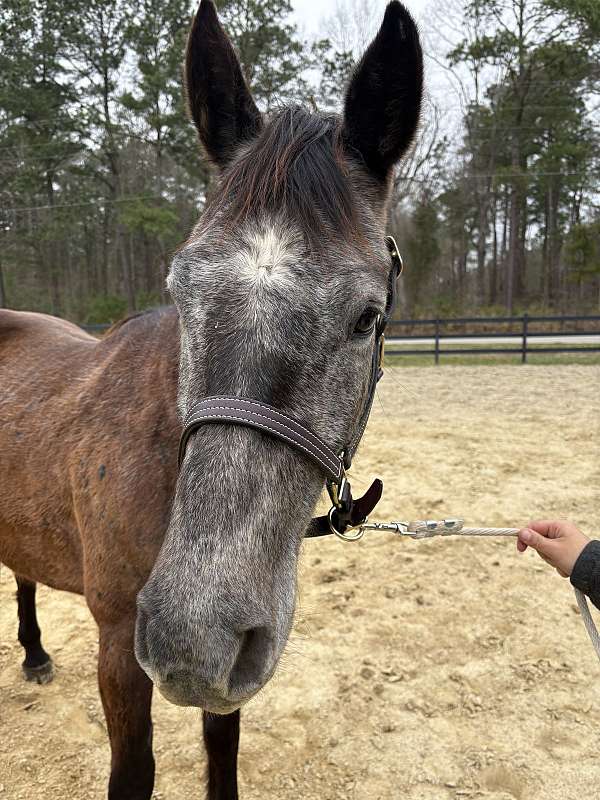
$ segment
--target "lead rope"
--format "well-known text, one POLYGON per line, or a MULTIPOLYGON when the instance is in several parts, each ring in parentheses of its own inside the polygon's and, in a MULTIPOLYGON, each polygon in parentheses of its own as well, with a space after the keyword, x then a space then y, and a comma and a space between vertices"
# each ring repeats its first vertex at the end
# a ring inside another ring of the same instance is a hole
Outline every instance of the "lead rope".
MULTIPOLYGON (((407 536, 414 539, 422 539, 440 536, 516 537, 520 529, 512 528, 484 528, 464 527, 461 519, 447 519, 439 521, 429 521, 421 520, 409 522, 373 523, 366 522, 357 528, 347 536, 337 534, 341 538, 352 542, 360 539, 366 530, 372 530, 389 531, 400 536, 407 536)), ((591 614, 587 600, 583 592, 574 587, 577 603, 586 629, 598 658, 600 661, 600 635, 591 614)))

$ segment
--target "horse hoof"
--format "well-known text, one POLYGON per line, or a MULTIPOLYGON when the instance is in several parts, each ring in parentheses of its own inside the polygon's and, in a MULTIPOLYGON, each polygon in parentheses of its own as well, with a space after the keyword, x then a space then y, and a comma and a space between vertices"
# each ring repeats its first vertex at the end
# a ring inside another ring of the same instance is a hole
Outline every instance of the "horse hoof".
POLYGON ((40 665, 32 666, 22 665, 23 673, 26 681, 31 682, 35 682, 40 685, 47 684, 51 682, 54 676, 54 671, 52 659, 48 659, 48 661, 40 665))

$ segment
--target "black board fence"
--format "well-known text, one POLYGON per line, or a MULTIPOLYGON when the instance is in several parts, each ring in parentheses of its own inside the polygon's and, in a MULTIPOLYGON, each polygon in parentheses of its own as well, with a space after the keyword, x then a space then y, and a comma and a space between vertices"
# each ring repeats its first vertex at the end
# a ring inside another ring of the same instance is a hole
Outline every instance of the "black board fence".
MULTIPOLYGON (((386 328, 386 350, 397 355, 432 355, 437 365, 443 355, 476 355, 505 354, 520 355, 522 363, 526 363, 529 353, 585 353, 600 352, 600 343, 595 337, 600 336, 600 315, 574 316, 532 316, 525 314, 521 316, 413 319, 391 320, 386 328), (453 340, 472 340, 474 345, 478 339, 508 339, 516 340, 509 346, 446 347, 446 342, 452 344, 453 340), (403 346, 415 340, 427 340, 432 348, 408 349, 403 346), (551 346, 543 346, 543 337, 566 338, 566 342, 551 346), (575 336, 584 338, 590 336, 590 343, 569 346, 568 339, 575 336), (456 332, 457 327, 468 327, 468 332, 456 332), (504 331, 497 330, 502 326, 506 327, 504 331), (571 330, 563 330, 568 325, 571 330), (546 330, 539 330, 542 325, 546 330)), ((111 326, 105 324, 82 325, 89 332, 100 336, 111 326)))
POLYGON ((432 355, 437 365, 442 355, 476 355, 505 354, 520 355, 521 363, 526 363, 529 353, 583 353, 600 352, 600 315, 532 316, 525 314, 521 316, 414 319, 390 320, 386 333, 386 350, 391 351, 396 355, 432 355), (453 340, 471 340, 473 344, 482 339, 514 340, 510 346, 493 346, 461 347, 445 346, 446 342, 452 345, 453 340), (416 340, 425 341, 432 344, 431 348, 407 349, 403 344, 416 340), (589 336, 589 343, 569 344, 570 337, 579 337, 584 340, 589 336), (544 339, 565 339, 548 347, 543 344, 544 339), (456 332, 456 327, 468 327, 468 332, 456 332), (499 326, 504 326, 510 330, 498 331, 499 326), (566 325, 575 329, 563 330, 566 325))

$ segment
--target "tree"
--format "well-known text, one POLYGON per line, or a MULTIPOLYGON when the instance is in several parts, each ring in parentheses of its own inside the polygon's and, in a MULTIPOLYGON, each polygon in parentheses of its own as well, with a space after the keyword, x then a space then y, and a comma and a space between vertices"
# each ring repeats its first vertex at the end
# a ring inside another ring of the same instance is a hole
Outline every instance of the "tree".
POLYGON ((600 265, 600 219, 587 223, 578 223, 571 228, 567 237, 565 251, 565 259, 568 272, 567 279, 575 283, 578 287, 580 300, 582 296, 586 286, 595 279, 598 284, 598 291, 596 299, 597 307, 600 309, 600 265))
MULTIPOLYGON (((208 167, 202 158, 193 127, 187 119, 181 83, 181 64, 189 22, 189 0, 141 0, 131 17, 126 36, 135 60, 136 79, 131 89, 119 97, 130 130, 135 130, 135 141, 130 144, 147 164, 147 169, 137 176, 132 202, 125 207, 119 217, 131 241, 136 232, 143 241, 143 284, 148 295, 157 287, 151 276, 160 276, 161 295, 169 263, 169 253, 175 245, 179 234, 180 224, 176 211, 176 198, 183 186, 194 186, 196 196, 205 194, 209 179, 208 167), (135 200, 139 196, 148 196, 148 200, 135 200), (158 260, 151 257, 152 251, 158 253, 158 260), (173 200, 165 198, 165 191, 173 200)), ((130 270, 133 275, 138 254, 133 249, 130 270)))
POLYGON ((411 219, 412 225, 412 230, 407 237, 404 245, 407 263, 405 280, 411 314, 418 307, 423 297, 425 290, 431 286, 431 281, 434 276, 440 253, 440 248, 438 240, 439 222, 437 205, 425 191, 418 199, 411 219))
MULTIPOLYGON (((54 312, 80 320, 101 321, 164 299, 164 279, 171 252, 195 224, 212 176, 183 107, 180 68, 188 25, 188 0, 39 0, 0 0, 0 304, 54 312)), ((460 89, 461 114, 448 113, 448 99, 436 97, 432 81, 415 147, 394 175, 390 221, 408 263, 406 280, 412 300, 423 312, 440 311, 440 303, 467 308, 504 299, 509 308, 540 300, 554 308, 587 307, 600 293, 600 275, 596 269, 600 150, 598 118, 600 6, 586 0, 455 0, 444 4, 444 32, 456 30, 450 61, 434 55, 460 89)), ((246 74, 264 111, 284 102, 304 102, 328 112, 340 111, 347 77, 378 21, 372 1, 339 0, 334 16, 321 27, 327 38, 310 45, 301 40, 289 16, 291 4, 285 0, 221 0, 222 18, 236 40, 246 74)))
POLYGON ((131 10, 126 0, 90 0, 82 7, 77 31, 71 41, 71 60, 74 74, 85 87, 80 101, 80 111, 86 122, 91 145, 85 167, 87 173, 101 191, 98 201, 98 207, 102 215, 102 251, 98 284, 101 292, 107 295, 109 282, 109 262, 116 258, 121 260, 122 280, 130 310, 135 309, 135 293, 129 264, 125 255, 121 232, 118 226, 116 209, 123 193, 120 152, 126 133, 119 117, 119 79, 126 57, 126 34, 131 16, 131 10))
POLYGON ((298 102, 306 97, 309 90, 303 73, 310 65, 310 58, 303 42, 298 40, 296 27, 288 21, 292 8, 290 0, 217 0, 217 5, 221 19, 237 49, 244 75, 260 108, 269 112, 274 106, 290 101, 298 102))
MULTIPOLYGON (((74 10, 75 3, 62 3, 55 0, 4 0, 0 22, 0 35, 3 45, 0 55, 0 107, 2 111, 0 136, 5 184, 4 195, 12 198, 17 194, 27 197, 42 196, 50 211, 56 206, 56 182, 58 174, 68 165, 81 149, 77 141, 81 131, 70 112, 76 96, 75 91, 66 78, 64 64, 73 30, 70 13, 74 10)), ((36 220, 35 237, 30 223, 27 233, 40 272, 47 281, 50 302, 49 308, 54 314, 62 311, 59 288, 61 268, 61 255, 58 243, 61 233, 59 220, 54 216, 47 220, 36 220)))
MULTIPOLYGON (((469 40, 464 40, 449 54, 453 63, 468 64, 475 75, 476 86, 485 67, 498 70, 501 78, 487 90, 488 101, 501 125, 509 151, 509 170, 502 169, 509 191, 508 248, 505 269, 505 300, 508 311, 512 312, 515 299, 524 297, 526 267, 525 246, 530 219, 527 198, 530 187, 529 178, 530 166, 542 167, 545 163, 539 157, 540 131, 548 129, 548 117, 540 120, 540 109, 548 108, 557 80, 572 94, 577 95, 597 69, 598 40, 593 37, 600 23, 600 8, 583 0, 572 0, 566 4, 559 4, 553 0, 474 0, 465 6, 465 12, 480 22, 469 40), (590 46, 585 59, 577 58, 575 50, 584 41, 590 46), (572 69, 574 56, 578 66, 572 69)), ((554 226, 555 217, 551 213, 548 222, 554 226)), ((553 229, 549 237, 556 237, 553 229)))

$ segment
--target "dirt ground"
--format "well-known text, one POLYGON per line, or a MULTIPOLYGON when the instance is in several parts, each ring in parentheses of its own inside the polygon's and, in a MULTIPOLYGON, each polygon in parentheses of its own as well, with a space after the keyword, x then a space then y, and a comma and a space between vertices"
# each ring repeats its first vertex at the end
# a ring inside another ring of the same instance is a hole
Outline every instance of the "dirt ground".
MULTIPOLYGON (((351 546, 332 538, 304 544, 297 625, 275 680, 244 710, 240 758, 241 796, 246 799, 314 800, 405 799, 572 800, 600 797, 600 669, 578 613, 572 589, 532 553, 517 556, 513 540, 400 540, 378 532, 351 546)), ((386 487, 378 519, 463 516, 473 525, 518 525, 537 515, 565 516, 600 538, 600 366, 464 367, 388 369, 354 472, 354 485, 363 487, 372 475, 383 477, 386 487)), ((54 683, 43 687, 21 680, 12 574, 4 568, 0 574, 0 800, 94 800, 105 796, 109 751, 95 680, 96 629, 81 599, 40 587, 38 604, 45 644, 58 665, 54 683)), ((157 696, 154 705, 157 770, 156 799, 173 800, 203 796, 199 712, 173 707, 157 696)))

